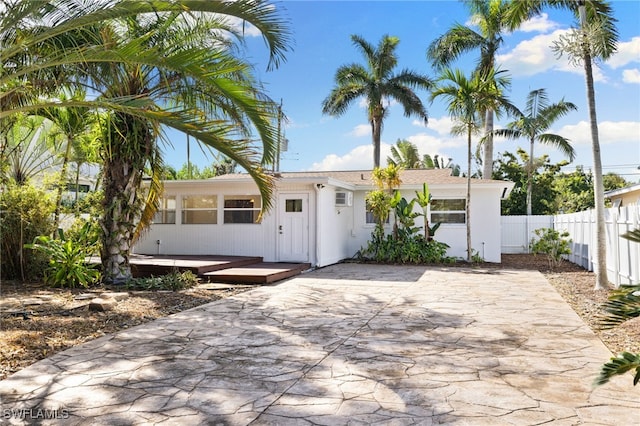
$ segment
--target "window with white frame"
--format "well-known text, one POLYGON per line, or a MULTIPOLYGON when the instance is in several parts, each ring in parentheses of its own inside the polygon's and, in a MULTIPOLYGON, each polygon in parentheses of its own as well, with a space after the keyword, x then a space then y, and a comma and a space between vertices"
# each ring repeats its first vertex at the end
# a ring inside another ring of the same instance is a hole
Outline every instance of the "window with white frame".
MULTIPOLYGON (((368 224, 377 224, 377 222, 374 214, 371 209, 371 208, 368 202, 365 202, 365 223, 368 224)), ((390 218, 389 220, 390 214, 388 215, 386 219, 385 223, 388 224, 390 220, 390 218)))
POLYGON ((466 224, 466 199, 433 199, 430 204, 431 218, 431 223, 456 224, 466 224))
POLYGON ((167 196, 160 199, 159 208, 156 212, 153 219, 154 224, 176 224, 176 196, 167 196))
POLYGON ((224 195, 224 224, 244 224, 257 223, 261 208, 261 197, 258 195, 224 195))
POLYGON ((189 195, 182 197, 182 224, 217 224, 217 195, 189 195))

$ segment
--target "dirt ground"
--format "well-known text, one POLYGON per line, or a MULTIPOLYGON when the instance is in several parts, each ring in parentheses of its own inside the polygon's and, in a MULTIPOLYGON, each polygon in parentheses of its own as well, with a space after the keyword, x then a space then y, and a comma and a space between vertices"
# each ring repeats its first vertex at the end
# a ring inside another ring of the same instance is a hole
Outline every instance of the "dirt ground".
MULTIPOLYGON (((85 290, 50 289, 40 284, 21 284, 2 282, 0 286, 0 379, 54 353, 95 338, 245 291, 252 287, 207 289, 201 287, 180 291, 130 292, 128 298, 119 302, 113 310, 104 312, 89 311, 88 302, 105 290, 100 288, 85 290)), ((532 269, 541 271, 560 294, 614 353, 625 350, 640 353, 640 318, 628 322, 612 330, 603 331, 598 328, 596 317, 600 306, 607 298, 607 291, 593 291, 595 280, 594 275, 566 261, 554 270, 550 270, 546 258, 532 255, 503 255, 503 264, 489 267, 532 269)))

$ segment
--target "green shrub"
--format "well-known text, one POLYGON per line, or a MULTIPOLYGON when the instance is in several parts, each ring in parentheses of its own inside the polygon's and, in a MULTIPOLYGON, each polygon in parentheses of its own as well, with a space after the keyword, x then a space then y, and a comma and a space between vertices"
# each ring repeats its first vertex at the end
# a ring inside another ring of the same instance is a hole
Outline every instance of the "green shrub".
POLYGON ((444 243, 433 240, 426 241, 423 236, 419 235, 404 236, 397 240, 393 235, 382 235, 376 232, 368 243, 367 247, 360 250, 356 256, 359 260, 389 263, 412 264, 439 263, 451 263, 455 260, 447 255, 448 245, 444 243))
POLYGON ((547 254, 551 269, 558 266, 562 259, 562 255, 567 255, 571 253, 570 245, 572 240, 566 237, 569 237, 569 233, 565 231, 561 233, 556 230, 548 228, 538 228, 534 232, 538 238, 533 238, 530 244, 530 248, 533 254, 547 254))
POLYGON ((166 290, 177 291, 196 286, 199 282, 199 278, 191 271, 178 272, 177 270, 163 276, 143 278, 133 278, 126 283, 126 288, 129 290, 142 290, 149 291, 166 290))
POLYGON ((100 280, 100 271, 97 269, 99 265, 87 263, 87 258, 95 254, 98 246, 97 234, 93 233, 91 223, 87 221, 73 238, 67 237, 60 228, 58 240, 47 236, 39 236, 35 238, 34 243, 24 246, 43 253, 50 258, 44 279, 46 283, 54 287, 69 287, 74 288, 78 286, 86 287, 100 280))
POLYGON ((52 217, 54 210, 54 204, 50 196, 46 193, 29 185, 10 185, 0 192, 0 246, 2 262, 0 266, 0 276, 5 279, 33 280, 41 279, 48 260, 43 253, 24 249, 24 244, 33 241, 36 236, 43 235, 50 235, 54 230, 52 217))

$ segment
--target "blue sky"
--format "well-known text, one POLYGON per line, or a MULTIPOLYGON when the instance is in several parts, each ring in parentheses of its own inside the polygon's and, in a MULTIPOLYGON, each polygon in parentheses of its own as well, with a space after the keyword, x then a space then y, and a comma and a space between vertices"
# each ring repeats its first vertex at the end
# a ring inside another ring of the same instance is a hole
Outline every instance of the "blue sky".
MULTIPOLYGON (((408 68, 435 78, 437 74, 426 60, 426 50, 431 41, 448 30, 455 23, 469 23, 469 14, 463 3, 455 1, 285 1, 276 4, 291 24, 294 51, 288 53, 286 62, 277 70, 266 72, 267 51, 261 38, 248 39, 246 54, 263 82, 270 97, 283 105, 283 110, 288 118, 284 135, 289 141, 289 151, 282 154, 281 171, 370 169, 373 163, 370 128, 363 105, 356 103, 341 117, 322 115, 321 103, 334 86, 334 74, 339 66, 353 62, 364 63, 361 54, 352 45, 350 36, 357 33, 375 46, 384 34, 400 37, 400 43, 397 49, 399 59, 398 70, 408 68)), ((592 159, 583 68, 570 65, 566 59, 557 59, 550 47, 554 40, 574 24, 570 12, 549 10, 544 15, 528 23, 520 30, 506 36, 498 57, 500 68, 509 72, 512 82, 508 97, 523 110, 527 94, 533 89, 545 88, 552 103, 564 99, 578 105, 578 110, 557 121, 551 131, 570 138, 578 155, 567 170, 573 170, 577 164, 591 169, 592 159)), ((640 2, 636 0, 612 1, 620 38, 618 53, 595 69, 597 110, 604 172, 618 172, 631 182, 640 182, 640 28, 640 2)), ((382 137, 382 160, 384 164, 390 148, 398 139, 406 139, 416 144, 421 154, 437 154, 462 165, 466 163, 466 139, 450 135, 451 124, 444 102, 429 103, 427 92, 418 92, 428 109, 429 121, 426 127, 413 118, 406 118, 398 105, 392 105, 385 121, 382 137)), ((174 148, 167 148, 165 158, 168 164, 179 167, 186 162, 186 139, 179 134, 169 133, 174 148)), ((527 147, 527 141, 497 140, 495 154, 527 147)), ((453 66, 469 74, 477 59, 477 53, 469 53, 453 66)), ((535 155, 549 154, 554 163, 564 158, 554 149, 536 144, 535 155)), ((211 162, 192 146, 192 161, 202 167, 211 162)), ((507 123, 507 118, 497 121, 498 127, 507 123)))

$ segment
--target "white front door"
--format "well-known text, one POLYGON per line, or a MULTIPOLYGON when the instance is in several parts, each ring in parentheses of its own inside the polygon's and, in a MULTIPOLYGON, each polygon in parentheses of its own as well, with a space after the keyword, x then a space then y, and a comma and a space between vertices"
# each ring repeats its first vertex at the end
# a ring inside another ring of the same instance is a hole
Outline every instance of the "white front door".
POLYGON ((279 194, 279 217, 277 229, 278 235, 279 261, 304 262, 309 262, 309 195, 304 193, 286 194, 279 194))

